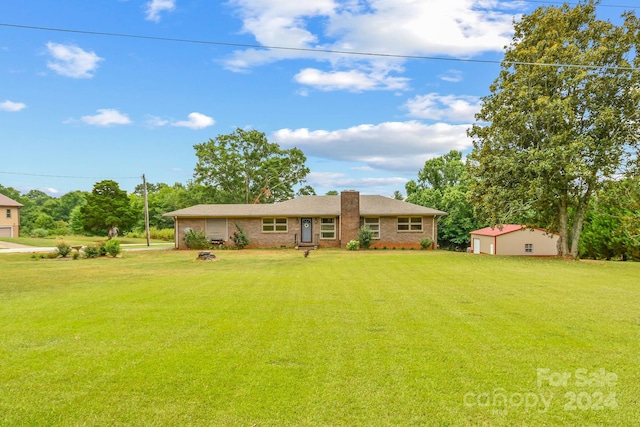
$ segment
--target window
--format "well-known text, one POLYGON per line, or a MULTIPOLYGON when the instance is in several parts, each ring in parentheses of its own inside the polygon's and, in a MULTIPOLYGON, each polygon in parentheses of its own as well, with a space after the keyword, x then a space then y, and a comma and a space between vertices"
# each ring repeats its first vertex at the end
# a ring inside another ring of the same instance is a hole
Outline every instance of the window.
POLYGON ((422 222, 422 217, 398 217, 398 221, 397 228, 398 231, 423 231, 422 222))
POLYGON ((374 218, 366 217, 361 220, 361 225, 365 225, 369 227, 372 232, 373 238, 376 239, 380 239, 380 219, 378 218, 374 218))
POLYGON ((335 218, 321 218, 320 239, 336 239, 336 222, 335 218))
POLYGON ((288 227, 287 218, 262 218, 262 232, 288 232, 288 227))
POLYGON ((533 244, 525 244, 525 253, 532 253, 533 251, 533 244))
POLYGON ((10 219, 11 217, 11 209, 6 209, 6 218, 10 219))

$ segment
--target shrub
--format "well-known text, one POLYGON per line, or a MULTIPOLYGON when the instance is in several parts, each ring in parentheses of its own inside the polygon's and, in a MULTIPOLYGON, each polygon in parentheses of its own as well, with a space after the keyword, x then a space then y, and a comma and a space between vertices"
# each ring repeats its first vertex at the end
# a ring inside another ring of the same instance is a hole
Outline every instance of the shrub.
POLYGON ((88 245, 83 248, 84 256, 86 258, 96 258, 100 256, 101 256, 100 246, 94 244, 92 245, 88 245))
POLYGON ((208 241, 204 232, 200 231, 195 231, 190 229, 186 231, 184 241, 185 239, 185 245, 190 249, 207 249, 210 245, 208 241))
POLYGON ((373 233, 369 226, 367 225, 363 225, 358 231, 358 240, 359 242, 365 250, 369 248, 373 241, 373 233))
POLYGON ((67 243, 61 241, 56 244, 56 248, 57 254, 58 255, 64 258, 69 254, 72 250, 71 246, 67 243))
POLYGON ((107 254, 113 257, 115 257, 119 254, 121 253, 120 241, 117 239, 113 238, 103 243, 103 247, 106 253, 107 254))
POLYGON ((48 235, 49 234, 47 230, 42 228, 36 228, 32 230, 30 234, 32 237, 41 238, 47 237, 48 235))
POLYGON ((231 237, 235 244, 238 249, 242 249, 243 248, 249 244, 249 240, 248 237, 244 231, 238 224, 234 224, 237 230, 231 237))
POLYGON ((423 250, 425 250, 429 248, 433 244, 433 240, 425 237, 420 240, 420 245, 423 250))
POLYGON ((352 240, 348 242, 346 246, 347 250, 349 250, 354 251, 359 250, 360 244, 361 243, 357 240, 352 240))
POLYGON ((80 254, 78 252, 74 252, 72 255, 72 259, 75 260, 77 260, 79 258, 80 254))
POLYGON ((175 236, 174 235, 174 228, 158 229, 154 227, 150 227, 150 237, 153 239, 161 240, 166 241, 174 241, 175 236))

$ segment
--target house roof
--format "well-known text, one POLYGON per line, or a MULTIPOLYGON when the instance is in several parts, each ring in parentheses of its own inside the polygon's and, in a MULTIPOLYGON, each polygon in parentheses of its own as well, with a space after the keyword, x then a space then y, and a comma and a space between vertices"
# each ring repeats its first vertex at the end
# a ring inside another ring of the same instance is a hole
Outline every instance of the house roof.
POLYGON ((0 206, 20 207, 24 206, 22 204, 8 197, 3 194, 0 194, 0 206))
POLYGON ((477 230, 469 232, 471 234, 489 236, 493 237, 521 230, 526 228, 525 226, 517 224, 503 224, 501 229, 497 227, 487 227, 477 230))
MULTIPOLYGON (((202 204, 164 214, 164 216, 179 217, 245 217, 268 216, 302 216, 306 215, 325 216, 340 216, 340 203, 341 197, 336 195, 330 196, 305 196, 273 204, 202 204)), ((382 196, 374 195, 360 195, 360 215, 364 216, 371 215, 379 216, 392 215, 448 215, 445 212, 382 196)))
POLYGON ((515 224, 503 224, 501 230, 497 227, 487 227, 470 232, 470 234, 489 236, 493 237, 510 233, 516 231, 527 229, 532 230, 537 230, 550 235, 557 235, 557 232, 552 232, 542 228, 534 227, 528 227, 523 225, 515 224))

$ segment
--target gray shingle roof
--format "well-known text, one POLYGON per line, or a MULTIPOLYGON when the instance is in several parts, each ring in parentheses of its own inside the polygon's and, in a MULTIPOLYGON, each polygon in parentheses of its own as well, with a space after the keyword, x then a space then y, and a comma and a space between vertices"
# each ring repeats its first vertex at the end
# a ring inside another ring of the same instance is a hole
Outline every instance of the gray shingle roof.
MULTIPOLYGON (((164 216, 177 217, 252 217, 275 216, 340 216, 340 196, 303 196, 298 198, 273 204, 202 204, 164 214, 164 216)), ((445 212, 382 196, 374 195, 360 195, 360 214, 364 216, 435 215, 448 215, 445 212)))

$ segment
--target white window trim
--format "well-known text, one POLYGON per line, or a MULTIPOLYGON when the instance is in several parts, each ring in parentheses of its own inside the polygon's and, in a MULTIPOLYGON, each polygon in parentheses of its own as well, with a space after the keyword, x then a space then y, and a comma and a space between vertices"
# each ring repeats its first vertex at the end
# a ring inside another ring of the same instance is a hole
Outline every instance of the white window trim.
POLYGON ((372 229, 373 237, 374 240, 379 240, 381 237, 381 222, 380 217, 362 217, 362 225, 366 225, 370 226, 372 224, 367 224, 366 220, 376 220, 377 222, 373 224, 377 225, 377 229, 372 229))
POLYGON ((524 245, 524 249, 525 253, 533 253, 533 245, 532 243, 528 243, 524 245))
POLYGON ((404 216, 400 217, 397 217, 397 224, 396 230, 400 233, 422 233, 424 229, 424 224, 423 217, 409 216, 404 216), (412 222, 413 219, 419 219, 420 221, 419 226, 420 224, 420 230, 415 230, 411 228, 412 225, 417 224, 412 222), (408 226, 408 230, 400 230, 400 219, 407 219, 408 221, 402 224, 408 226))
POLYGON ((321 217, 320 220, 320 230, 319 235, 321 240, 335 240, 337 237, 337 229, 336 225, 338 220, 334 217, 321 217), (323 226, 326 226, 324 225, 328 225, 332 226, 332 230, 323 230, 323 226), (332 233, 334 237, 323 237, 323 233, 332 233), (328 223, 324 223, 323 220, 332 220, 332 222, 328 223))
POLYGON ((263 217, 261 222, 262 226, 262 233, 288 233, 288 217, 263 217), (276 229, 278 225, 285 225, 285 230, 278 230, 276 229), (269 225, 273 226, 273 230, 265 230, 265 225, 269 226, 269 225), (271 220, 271 223, 265 223, 265 220, 271 220), (284 220, 284 224, 283 222, 278 223, 277 220, 284 220))

